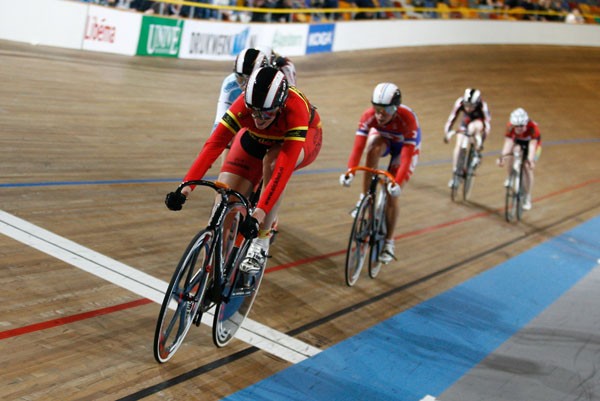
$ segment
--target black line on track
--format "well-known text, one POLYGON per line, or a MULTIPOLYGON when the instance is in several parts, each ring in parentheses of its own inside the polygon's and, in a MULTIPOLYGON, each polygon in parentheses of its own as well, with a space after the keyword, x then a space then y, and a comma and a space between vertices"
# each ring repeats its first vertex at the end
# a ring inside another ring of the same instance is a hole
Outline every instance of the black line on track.
MULTIPOLYGON (((600 203, 592 208, 579 211, 547 225, 535 229, 531 232, 524 234, 479 253, 401 286, 395 288, 364 301, 357 303, 285 333, 290 336, 294 336, 324 324, 388 297, 442 275, 521 241, 533 235, 542 233, 554 227, 576 218, 585 213, 600 207, 600 203)), ((116 401, 133 401, 141 399, 198 376, 207 373, 259 351, 257 347, 250 347, 231 355, 214 361, 168 380, 146 388, 120 399, 116 401)))

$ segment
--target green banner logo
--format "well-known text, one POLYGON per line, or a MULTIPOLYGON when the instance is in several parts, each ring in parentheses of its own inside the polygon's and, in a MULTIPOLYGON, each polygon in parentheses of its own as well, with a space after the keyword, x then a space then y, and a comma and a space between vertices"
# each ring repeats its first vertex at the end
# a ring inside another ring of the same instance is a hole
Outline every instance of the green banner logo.
POLYGON ((136 55, 170 57, 178 57, 184 20, 148 16, 144 16, 142 22, 141 30, 136 55))

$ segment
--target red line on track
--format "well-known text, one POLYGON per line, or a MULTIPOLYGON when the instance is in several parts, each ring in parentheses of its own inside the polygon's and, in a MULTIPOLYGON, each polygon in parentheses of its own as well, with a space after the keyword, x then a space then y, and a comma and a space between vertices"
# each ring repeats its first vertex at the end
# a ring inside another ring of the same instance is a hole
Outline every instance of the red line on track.
POLYGON ((96 310, 47 321, 1 332, 0 333, 0 340, 33 332, 47 329, 94 317, 132 308, 152 303, 152 301, 148 299, 145 298, 112 306, 96 310))
MULTIPOLYGON (((143 298, 138 300, 79 314, 47 321, 18 328, 0 332, 0 340, 47 329, 94 317, 149 304, 151 300, 143 298)), ((399 235, 393 238, 396 240, 415 236, 435 231, 444 228, 456 225, 472 220, 490 215, 493 212, 480 212, 464 218, 450 221, 399 235)), ((346 249, 326 254, 315 256, 276 266, 266 269, 265 274, 290 268, 328 258, 338 256, 344 254, 346 249)), ((550 198, 600 182, 600 178, 590 180, 542 196, 533 200, 536 202, 550 198)))

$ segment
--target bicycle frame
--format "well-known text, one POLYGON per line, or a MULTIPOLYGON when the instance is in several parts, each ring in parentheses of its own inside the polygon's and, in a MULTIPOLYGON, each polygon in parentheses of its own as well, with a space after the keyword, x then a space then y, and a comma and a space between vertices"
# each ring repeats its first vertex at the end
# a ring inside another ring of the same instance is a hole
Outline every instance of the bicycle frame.
POLYGON ((366 258, 367 248, 369 249, 369 276, 375 279, 381 268, 381 264, 378 260, 380 252, 383 248, 387 233, 386 216, 387 201, 389 196, 385 184, 389 182, 396 184, 393 176, 387 171, 362 166, 358 166, 348 170, 345 175, 355 174, 357 170, 372 174, 368 190, 359 205, 353 224, 346 255, 346 266, 345 270, 346 282, 347 286, 353 286, 358 279, 366 258))
POLYGON ((180 194, 183 187, 195 185, 210 187, 219 194, 211 214, 208 225, 195 236, 187 248, 176 268, 164 298, 156 328, 154 344, 154 353, 156 361, 163 363, 170 359, 180 346, 192 323, 199 326, 204 313, 215 307, 218 312, 214 314, 213 333, 213 340, 217 346, 222 346, 229 342, 245 318, 250 309, 260 282, 255 282, 253 286, 247 287, 241 286, 243 274, 238 271, 237 267, 245 255, 250 242, 237 231, 242 215, 251 214, 259 194, 255 194, 248 200, 240 193, 219 182, 196 180, 182 183, 177 190, 180 194), (239 311, 248 296, 250 302, 234 329, 228 329, 225 337, 222 328, 227 322, 220 312, 228 306, 230 301, 237 296, 244 299, 235 305, 232 314, 239 311), (233 216, 230 221, 232 225, 224 227, 229 215, 233 216), (228 234, 230 243, 224 245, 228 238, 223 236, 228 234), (230 234, 224 230, 233 230, 230 234))

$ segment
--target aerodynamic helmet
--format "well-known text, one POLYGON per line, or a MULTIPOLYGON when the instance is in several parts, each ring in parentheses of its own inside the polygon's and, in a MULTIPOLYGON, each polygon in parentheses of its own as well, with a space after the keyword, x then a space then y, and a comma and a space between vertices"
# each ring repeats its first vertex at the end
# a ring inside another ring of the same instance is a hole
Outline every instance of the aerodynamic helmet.
POLYGON ((398 107, 401 102, 401 93, 399 89, 395 84, 391 83, 379 83, 374 89, 371 102, 375 106, 385 107, 392 106, 398 107))
POLYGON ((248 107, 254 110, 266 111, 276 109, 284 105, 288 95, 288 83, 283 73, 272 67, 263 67, 251 73, 245 93, 245 102, 248 107))
POLYGON ((266 66, 268 61, 266 55, 262 52, 256 49, 252 48, 246 48, 240 52, 237 56, 235 60, 233 72, 239 76, 243 76, 247 77, 255 70, 261 67, 266 66))
POLYGON ((481 101, 481 93, 478 89, 468 88, 464 92, 463 101, 468 107, 469 105, 474 106, 478 105, 481 101))
POLYGON ((514 110, 513 110, 510 115, 510 124, 514 126, 522 126, 526 125, 529 121, 529 117, 526 111, 522 108, 518 108, 514 110))

